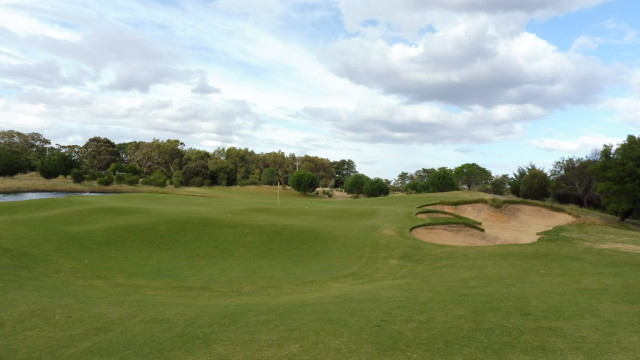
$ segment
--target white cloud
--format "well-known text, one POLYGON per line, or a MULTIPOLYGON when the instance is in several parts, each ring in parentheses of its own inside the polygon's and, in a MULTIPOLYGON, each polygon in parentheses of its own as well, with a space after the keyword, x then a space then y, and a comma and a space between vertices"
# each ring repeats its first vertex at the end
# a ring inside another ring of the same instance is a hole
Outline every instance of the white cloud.
POLYGON ((453 113, 433 105, 412 105, 399 103, 365 102, 351 110, 332 108, 306 108, 300 115, 332 126, 337 136, 355 141, 371 143, 401 143, 426 144, 481 143, 497 141, 515 137, 523 134, 524 126, 529 122, 545 115, 545 109, 530 105, 504 105, 488 108, 476 106, 469 109, 453 113))
POLYGON ((638 31, 625 24, 617 23, 612 21, 608 21, 593 27, 590 31, 593 34, 588 34, 581 36, 574 41, 570 49, 571 52, 580 52, 594 50, 605 44, 610 44, 621 45, 633 43, 638 41, 638 31))
POLYGON ((552 45, 530 33, 522 32, 515 35, 503 36, 492 31, 493 19, 481 16, 471 18, 461 17, 444 32, 427 33, 415 44, 396 43, 392 45, 381 39, 369 40, 363 37, 346 38, 339 41, 330 48, 327 59, 336 73, 349 79, 355 83, 379 89, 388 94, 400 95, 414 102, 436 101, 460 106, 479 105, 488 107, 503 104, 534 104, 551 110, 570 104, 579 104, 593 101, 604 89, 615 73, 601 65, 593 58, 560 52, 552 45))
POLYGON ((531 18, 544 18, 569 12, 597 5, 608 0, 521 0, 517 1, 509 0, 442 0, 418 1, 412 0, 339 0, 340 6, 347 28, 351 31, 357 31, 365 21, 373 19, 378 20, 410 38, 428 26, 448 21, 454 14, 489 15, 500 16, 501 24, 503 28, 519 23, 523 25, 531 18))
POLYGON ((599 134, 593 134, 569 140, 565 139, 539 138, 528 141, 530 144, 539 149, 554 151, 559 151, 567 153, 586 153, 594 149, 602 148, 603 145, 608 144, 615 144, 620 143, 623 139, 607 137, 599 134))

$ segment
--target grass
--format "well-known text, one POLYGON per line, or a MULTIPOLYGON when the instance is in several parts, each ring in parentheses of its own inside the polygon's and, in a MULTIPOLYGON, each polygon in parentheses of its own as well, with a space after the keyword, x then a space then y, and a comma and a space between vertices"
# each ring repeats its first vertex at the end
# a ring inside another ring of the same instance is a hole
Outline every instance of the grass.
POLYGON ((176 189, 180 194, 125 194, 101 197, 71 197, 0 204, 0 359, 14 359, 504 359, 635 359, 640 345, 640 288, 638 281, 640 253, 590 246, 609 243, 640 245, 640 232, 615 223, 615 219, 584 211, 580 222, 551 230, 535 244, 488 247, 458 247, 429 244, 410 237, 409 228, 421 224, 414 211, 420 204, 476 198, 479 194, 460 192, 351 200, 306 197, 282 190, 279 207, 273 187, 176 189))
POLYGON ((71 179, 60 177, 48 180, 41 177, 36 173, 28 173, 30 174, 18 175, 11 177, 0 177, 0 193, 37 192, 72 192, 113 193, 142 192, 167 193, 167 189, 156 188, 149 186, 130 186, 124 185, 102 186, 97 185, 95 181, 84 182, 79 184, 73 183, 71 179))

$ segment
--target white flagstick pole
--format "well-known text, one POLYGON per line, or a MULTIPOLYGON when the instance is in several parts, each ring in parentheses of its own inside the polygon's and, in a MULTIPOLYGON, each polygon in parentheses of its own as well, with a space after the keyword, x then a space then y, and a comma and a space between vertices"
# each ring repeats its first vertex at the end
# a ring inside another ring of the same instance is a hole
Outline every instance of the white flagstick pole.
POLYGON ((278 193, 277 197, 278 201, 278 207, 280 204, 280 200, 279 196, 280 190, 280 181, 278 181, 278 188, 277 195, 278 193))

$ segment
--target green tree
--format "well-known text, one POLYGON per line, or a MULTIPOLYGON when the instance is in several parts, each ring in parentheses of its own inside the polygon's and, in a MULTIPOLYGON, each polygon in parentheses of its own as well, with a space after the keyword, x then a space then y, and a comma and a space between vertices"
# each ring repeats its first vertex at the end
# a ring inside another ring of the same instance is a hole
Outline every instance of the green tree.
POLYGON ((265 168, 267 169, 263 170, 261 179, 261 183, 265 185, 277 185, 280 179, 280 175, 277 168, 265 168))
POLYGON ((29 163, 27 158, 17 149, 10 146, 6 144, 0 143, 0 176, 13 176, 18 174, 22 172, 27 172, 29 168, 29 163))
POLYGON ((590 170, 597 180, 597 190, 602 200, 602 202, 609 212, 618 216, 622 222, 640 210, 640 138, 632 135, 628 135, 627 140, 614 149, 612 145, 605 145, 601 152, 599 161, 591 166, 590 170))
POLYGON ((203 179, 200 181, 203 182, 208 179, 211 179, 212 173, 207 163, 203 161, 197 161, 187 164, 181 171, 181 175, 184 185, 191 186, 195 185, 191 183, 197 178, 203 179))
POLYGON ((596 192, 596 179, 588 169, 598 161, 586 158, 568 157, 555 162, 553 167, 550 172, 551 184, 551 192, 554 199, 561 203, 572 203, 584 207, 588 207, 599 204, 599 197, 596 192))
POLYGON ((334 186, 335 180, 335 173, 330 161, 326 159, 315 156, 304 156, 298 160, 300 161, 300 169, 306 170, 314 174, 318 177, 319 182, 319 186, 324 187, 330 187, 334 186))
POLYGON ((525 199, 540 200, 546 200, 550 195, 550 181, 546 172, 536 168, 531 168, 521 181, 520 188, 520 197, 525 199))
POLYGON ((317 176, 305 170, 300 170, 293 173, 289 178, 289 184, 292 188, 301 193, 306 194, 315 191, 319 185, 319 181, 317 176))
POLYGON ((131 163, 143 169, 144 174, 150 174, 159 171, 163 172, 166 177, 171 177, 173 173, 181 168, 182 160, 185 153, 184 148, 184 143, 176 139, 170 139, 164 140, 154 139, 150 142, 139 142, 129 145, 128 148, 131 163))
POLYGON ((347 194, 358 195, 364 195, 364 186, 372 180, 369 177, 363 174, 355 174, 346 179, 344 186, 344 189, 347 194))
POLYGON ((413 175, 412 175, 407 172, 401 172, 396 178, 393 183, 393 184, 397 189, 399 191, 404 191, 408 190, 407 185, 412 182, 413 182, 414 178, 413 175))
POLYGON ((435 192, 446 192, 451 191, 458 190, 458 184, 456 180, 454 172, 452 170, 445 167, 443 167, 429 175, 428 182, 428 192, 434 193, 435 192))
POLYGON ((409 193, 417 193, 421 192, 419 190, 420 186, 422 183, 415 181, 411 181, 405 185, 405 191, 409 193))
POLYGON ((495 176, 492 180, 490 184, 490 189, 492 194, 499 195, 505 195, 508 186, 509 176, 505 174, 500 176, 495 176))
POLYGON ((508 185, 510 193, 515 196, 520 197, 520 188, 522 179, 524 178, 531 169, 537 169, 534 164, 530 164, 526 167, 518 167, 517 171, 509 178, 508 185))
POLYGON ((335 176, 335 182, 334 186, 337 188, 342 188, 347 178, 358 173, 356 169, 356 165, 355 162, 349 159, 343 159, 338 161, 332 161, 331 164, 334 170, 335 176))
POLYGON ((18 171, 24 173, 36 170, 40 159, 46 156, 51 142, 38 133, 24 133, 13 130, 0 131, 0 143, 12 149, 10 154, 12 162, 8 163, 12 166, 18 165, 25 166, 18 171), (20 153, 18 157, 23 158, 18 160, 15 156, 20 153))
POLYGON ((429 178, 429 176, 437 171, 436 169, 432 168, 422 168, 422 169, 415 171, 412 177, 412 181, 422 182, 426 182, 429 178))
POLYGON ((40 159, 37 170, 40 176, 46 179, 53 179, 59 177, 61 173, 61 168, 59 159, 56 153, 55 155, 50 155, 40 159))
POLYGON ((107 138, 97 137, 92 137, 83 145, 82 149, 83 165, 85 169, 100 172, 107 170, 111 164, 120 162, 120 156, 115 143, 107 138))
POLYGON ((454 173, 459 183, 463 186, 468 190, 472 190, 482 185, 486 185, 492 180, 492 176, 491 172, 487 169, 475 163, 466 163, 455 168, 454 173))
POLYGON ((388 196, 390 193, 390 188, 384 180, 379 178, 374 179, 369 181, 364 185, 363 190, 364 195, 368 197, 373 197, 388 196))

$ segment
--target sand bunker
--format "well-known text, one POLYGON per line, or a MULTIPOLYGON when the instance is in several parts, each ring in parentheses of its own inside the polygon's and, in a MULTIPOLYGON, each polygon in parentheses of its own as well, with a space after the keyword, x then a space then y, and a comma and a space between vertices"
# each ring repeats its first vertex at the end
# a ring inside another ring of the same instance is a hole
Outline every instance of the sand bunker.
POLYGON ((570 215, 534 206, 506 204, 501 208, 497 209, 487 204, 472 204, 459 206, 435 205, 426 208, 451 212, 482 222, 481 226, 485 229, 484 233, 462 225, 442 225, 417 228, 412 231, 413 235, 419 239, 434 243, 451 245, 474 246, 508 244, 521 244, 535 242, 539 237, 538 233, 573 222, 574 218, 570 215))

